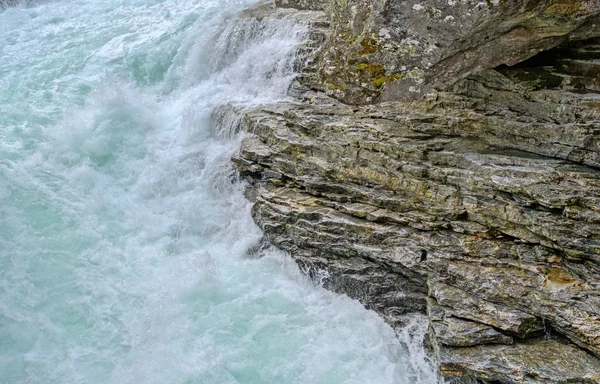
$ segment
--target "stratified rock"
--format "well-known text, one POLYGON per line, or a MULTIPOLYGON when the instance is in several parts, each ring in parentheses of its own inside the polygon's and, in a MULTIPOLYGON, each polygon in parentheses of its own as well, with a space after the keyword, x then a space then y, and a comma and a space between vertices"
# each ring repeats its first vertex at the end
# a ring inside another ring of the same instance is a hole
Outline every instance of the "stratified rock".
POLYGON ((600 5, 594 1, 505 1, 499 4, 480 4, 471 1, 333 1, 329 10, 333 29, 327 32, 322 12, 316 12, 310 41, 301 50, 299 67, 308 63, 290 90, 293 99, 243 110, 231 106, 219 110, 216 120, 247 132, 239 153, 233 159, 242 177, 248 181, 246 196, 255 203, 251 212, 256 222, 265 232, 265 240, 290 252, 307 273, 328 288, 360 300, 367 307, 379 312, 393 326, 402 326, 406 314, 428 312, 430 339, 441 375, 487 383, 600 383, 600 98, 595 90, 599 83, 595 68, 600 41, 595 39, 570 44, 531 58, 515 67, 485 69, 502 63, 514 64, 566 39, 593 39, 600 5), (330 81, 330 92, 347 102, 373 101, 403 89, 388 86, 423 85, 429 94, 409 102, 387 102, 369 106, 348 106, 318 90, 320 80, 330 81), (421 84, 402 81, 372 65, 371 59, 383 60, 392 67, 414 59, 410 65, 424 70, 421 84), (376 89, 350 77, 336 77, 353 56, 350 46, 365 50, 354 65, 362 73, 387 77, 376 89), (379 45, 382 39, 423 47, 440 31, 442 21, 450 26, 440 45, 424 51, 388 51, 379 45), (346 45, 330 45, 344 36, 342 21, 353 20, 347 28, 354 34, 346 45), (341 61, 324 66, 333 50, 345 50, 341 61), (336 81, 348 82, 354 85, 339 94, 336 81), (454 16, 457 23, 435 9, 459 12, 454 16), (443 76, 446 90, 430 89, 443 76))
MULTIPOLYGON (((530 337, 545 331, 545 325, 542 320, 532 315, 502 304, 496 304, 483 300, 460 289, 451 287, 439 281, 429 281, 430 295, 436 298, 436 301, 430 298, 428 302, 429 311, 436 310, 441 314, 440 319, 450 316, 463 319, 467 319, 474 322, 496 328, 505 332, 523 339, 530 337)), ((442 333, 437 332, 438 336, 442 333)))
MULTIPOLYGON (((247 195, 256 202, 252 214, 270 242, 290 252, 314 276, 322 280, 326 287, 352 296, 383 315, 392 324, 401 324, 404 313, 425 311, 427 295, 438 301, 444 312, 444 320, 432 325, 442 344, 456 346, 522 342, 552 329, 593 354, 600 355, 600 258, 600 171, 581 163, 597 164, 590 146, 595 144, 593 123, 578 122, 582 117, 600 119, 596 98, 547 90, 527 92, 527 99, 509 79, 496 73, 507 87, 488 88, 489 80, 467 79, 487 92, 487 100, 461 93, 468 84, 458 84, 456 93, 440 93, 409 105, 389 104, 372 107, 351 108, 316 94, 306 93, 307 103, 284 102, 243 111, 242 125, 249 134, 235 160, 240 173, 251 182, 247 195), (509 134, 517 127, 536 126, 539 132, 566 132, 565 123, 571 131, 550 141, 531 130, 523 130, 520 140, 509 134), (529 100, 516 112, 505 105, 518 105, 519 99, 529 100), (569 153, 555 150, 557 145, 571 146, 569 153), (553 111, 551 119, 538 111, 553 111), (522 138, 531 131, 531 143, 522 138), (570 155, 578 150, 583 154, 575 158, 570 155)), ((476 370, 469 370, 471 376, 482 378, 476 370)))
POLYGON ((440 306, 437 303, 434 299, 428 298, 428 312, 430 323, 434 336, 438 342, 447 346, 462 347, 490 344, 513 344, 513 338, 502 333, 487 325, 471 321, 464 320, 451 315, 440 306))
POLYGON ((600 360, 597 359, 574 347, 555 340, 540 340, 526 343, 510 345, 491 345, 462 348, 456 348, 439 345, 434 346, 437 359, 440 363, 440 373, 446 377, 470 378, 477 377, 487 382, 502 383, 537 384, 564 384, 568 383, 587 384, 600 384, 600 360))
POLYGON ((600 35, 599 20, 600 7, 598 0, 531 0, 491 1, 469 0, 456 1, 426 0, 362 0, 344 1, 332 0, 330 10, 333 30, 321 53, 320 77, 322 89, 347 103, 362 104, 383 101, 416 99, 433 87, 444 87, 482 69, 494 68, 502 64, 513 65, 566 41, 576 39, 588 39, 600 35))

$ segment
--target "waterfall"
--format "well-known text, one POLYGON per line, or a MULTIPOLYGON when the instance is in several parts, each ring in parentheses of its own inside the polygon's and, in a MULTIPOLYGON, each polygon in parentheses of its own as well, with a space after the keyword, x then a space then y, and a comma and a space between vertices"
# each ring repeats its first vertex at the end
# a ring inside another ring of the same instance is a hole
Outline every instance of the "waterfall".
POLYGON ((373 383, 412 383, 410 363, 403 346, 388 325, 357 302, 322 289, 303 275, 288 254, 270 248, 260 260, 247 255, 263 236, 250 217, 250 204, 243 196, 244 185, 235 179, 230 159, 241 142, 234 116, 219 115, 219 106, 233 105, 237 108, 282 100, 294 76, 295 52, 305 37, 307 28, 290 17, 237 18, 239 11, 253 4, 252 0, 106 0, 58 0, 7 9, 0 16, 0 227, 0 365, 3 383, 373 383))

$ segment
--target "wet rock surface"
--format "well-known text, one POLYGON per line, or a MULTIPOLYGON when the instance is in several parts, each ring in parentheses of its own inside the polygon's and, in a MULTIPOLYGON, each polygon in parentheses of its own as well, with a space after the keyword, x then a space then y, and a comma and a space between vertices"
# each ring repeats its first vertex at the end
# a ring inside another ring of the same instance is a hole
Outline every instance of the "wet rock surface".
POLYGON ((509 345, 481 346, 449 349, 443 346, 435 346, 436 352, 440 360, 440 373, 445 376, 458 377, 479 377, 487 382, 504 383, 565 383, 594 384, 600 382, 600 367, 599 360, 574 347, 555 340, 540 340, 509 345))
MULTIPOLYGON (((467 379, 490 383, 600 383, 600 95, 597 88, 600 74, 592 70, 599 58, 598 41, 589 30, 595 2, 578 2, 553 2, 585 6, 575 28, 587 40, 562 46, 516 65, 477 70, 465 77, 461 71, 452 86, 442 91, 431 90, 418 100, 359 106, 347 105, 311 86, 318 78, 319 64, 331 34, 337 32, 334 20, 328 33, 322 12, 315 12, 314 32, 300 54, 303 72, 291 89, 292 100, 240 110, 233 107, 220 109, 216 120, 247 132, 239 153, 233 160, 241 176, 249 181, 246 196, 254 202, 252 216, 265 233, 266 241, 290 252, 305 270, 329 289, 354 297, 396 326, 402 326, 406 313, 428 313, 430 343, 442 375, 459 381, 467 379)), ((549 4, 531 1, 524 5, 532 15, 549 4)), ((367 3, 355 2, 351 2, 357 11, 367 3)), ((515 54, 510 63, 529 57, 515 54)), ((570 31, 558 39, 574 38, 570 31)))
MULTIPOLYGON (((407 105, 386 105, 352 108, 314 94, 306 94, 305 103, 282 103, 244 111, 243 126, 251 135, 244 141, 239 156, 234 160, 241 174, 252 182, 247 195, 256 202, 252 213, 271 243, 291 252, 314 275, 321 273, 325 286, 356 298, 399 326, 405 313, 426 311, 428 298, 435 301, 442 318, 432 322, 433 335, 444 347, 444 354, 438 356, 442 364, 452 348, 478 345, 477 354, 505 353, 509 349, 495 347, 484 353, 486 346, 500 344, 512 345, 542 337, 550 328, 561 335, 590 355, 600 356, 600 174, 597 161, 598 123, 578 121, 582 113, 598 122, 600 115, 599 100, 593 97, 545 90, 528 93, 531 112, 519 114, 490 100, 524 96, 515 89, 487 89, 491 96, 484 100, 448 92, 407 105), (537 108, 559 112, 552 121, 536 119, 537 108), (544 140, 543 132, 561 132, 568 126, 571 131, 553 141, 544 140), (521 138, 515 136, 521 126, 521 138)), ((501 75, 497 72, 466 80, 480 87, 501 75)), ((508 77, 502 77, 503 86, 508 87, 508 77)))
POLYGON ((275 0, 275 6, 283 8, 291 8, 303 10, 309 10, 322 11, 326 9, 329 4, 329 0, 275 0))

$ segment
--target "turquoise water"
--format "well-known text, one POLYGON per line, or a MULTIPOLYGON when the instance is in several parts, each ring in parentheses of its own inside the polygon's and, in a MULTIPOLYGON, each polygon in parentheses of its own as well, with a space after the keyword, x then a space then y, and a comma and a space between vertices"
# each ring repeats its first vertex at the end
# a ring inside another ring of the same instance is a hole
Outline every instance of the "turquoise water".
POLYGON ((250 204, 243 198, 243 185, 235 181, 230 159, 239 146, 240 136, 215 128, 213 112, 220 105, 261 103, 283 98, 292 77, 293 53, 304 37, 304 27, 287 20, 243 21, 234 16, 254 0, 62 0, 12 8, 0 13, 0 383, 211 383, 433 383, 430 366, 409 334, 404 345, 381 319, 350 299, 323 290, 303 276, 289 256, 277 250, 267 250, 262 258, 249 257, 248 249, 259 243, 262 234, 250 218, 250 204))

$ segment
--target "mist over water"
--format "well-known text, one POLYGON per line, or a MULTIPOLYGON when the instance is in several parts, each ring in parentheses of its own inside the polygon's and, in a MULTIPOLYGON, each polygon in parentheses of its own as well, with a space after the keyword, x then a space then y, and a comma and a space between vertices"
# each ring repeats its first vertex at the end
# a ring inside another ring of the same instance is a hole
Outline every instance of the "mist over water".
MULTIPOLYGON (((250 105, 282 99, 293 77, 294 52, 304 38, 305 28, 289 20, 240 21, 235 16, 255 0, 62 0, 10 7, 0 13, 0 383, 210 383, 435 383, 430 365, 414 345, 407 349, 381 319, 352 300, 321 289, 302 275, 289 255, 268 249, 262 258, 249 257, 247 250, 258 244, 262 234, 252 221, 241 183, 236 181, 230 159, 239 146, 241 135, 215 127, 214 109, 224 104, 250 105)), ((417 320, 404 339, 425 329, 417 320)))

